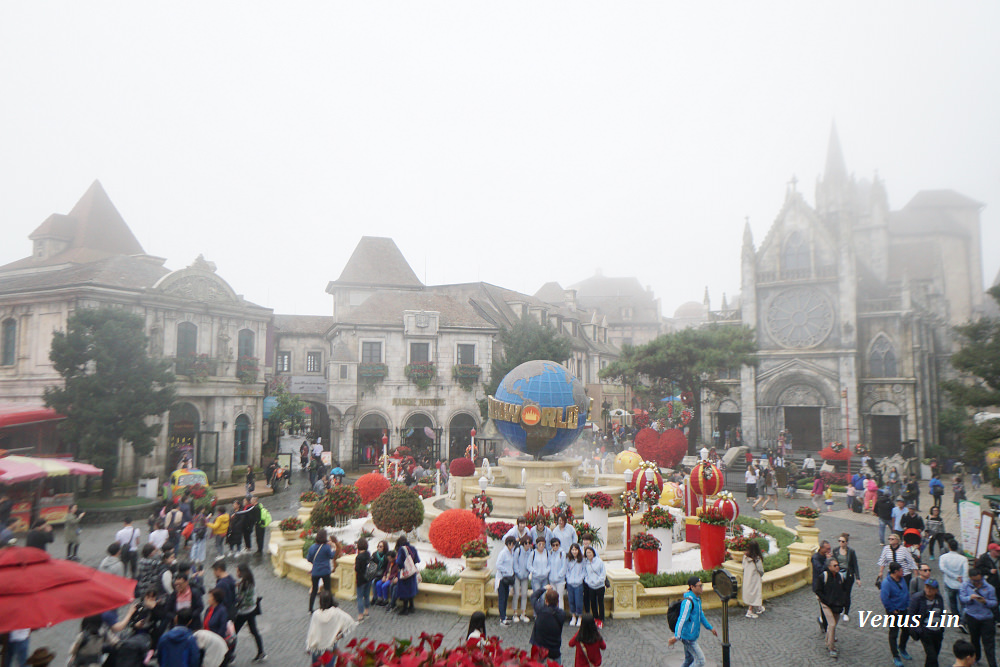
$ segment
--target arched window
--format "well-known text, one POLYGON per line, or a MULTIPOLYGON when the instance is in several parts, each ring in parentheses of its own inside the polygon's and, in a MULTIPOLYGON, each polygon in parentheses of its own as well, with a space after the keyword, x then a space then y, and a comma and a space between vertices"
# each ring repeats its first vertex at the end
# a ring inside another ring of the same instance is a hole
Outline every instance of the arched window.
POLYGON ((197 355, 197 326, 189 322, 182 322, 177 325, 177 342, 176 355, 178 358, 191 357, 197 355))
POLYGON ((781 268, 782 272, 808 272, 811 266, 810 249, 807 241, 804 235, 799 232, 793 232, 786 240, 784 246, 781 259, 781 268))
POLYGON ((255 357, 255 335, 253 331, 249 329, 241 329, 238 334, 238 359, 255 357))
POLYGON ((16 344, 17 324, 15 318, 9 318, 4 320, 0 329, 0 365, 7 366, 14 365, 16 360, 16 344))
POLYGON ((234 443, 233 466, 248 465, 249 455, 250 421, 246 414, 241 414, 236 418, 234 428, 234 443))
POLYGON ((870 372, 872 377, 898 377, 896 358, 893 346, 889 341, 887 337, 883 335, 878 337, 872 347, 869 358, 869 362, 870 372))

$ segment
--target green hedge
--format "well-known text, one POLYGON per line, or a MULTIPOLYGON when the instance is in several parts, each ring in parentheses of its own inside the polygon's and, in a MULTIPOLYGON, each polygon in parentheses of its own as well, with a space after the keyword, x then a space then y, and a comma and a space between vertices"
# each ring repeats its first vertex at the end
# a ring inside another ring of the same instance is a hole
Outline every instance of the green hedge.
POLYGON ((448 574, 445 569, 426 570, 426 569, 421 571, 421 577, 422 583, 448 585, 453 585, 459 580, 459 576, 448 574))
MULTIPOLYGON (((812 487, 813 481, 809 479, 804 479, 797 482, 797 488, 803 490, 811 489, 812 487)), ((846 486, 834 484, 830 487, 833 492, 842 493, 846 492, 846 486)))
MULTIPOLYGON (((765 556, 763 561, 765 572, 780 568, 789 563, 789 557, 788 546, 797 540, 797 536, 789 530, 780 528, 755 518, 740 516, 737 522, 759 532, 775 538, 778 548, 777 553, 765 556)), ((707 583, 711 581, 712 572, 707 570, 658 574, 645 574, 639 575, 641 584, 646 588, 652 588, 685 585, 690 576, 697 576, 703 582, 707 583)))

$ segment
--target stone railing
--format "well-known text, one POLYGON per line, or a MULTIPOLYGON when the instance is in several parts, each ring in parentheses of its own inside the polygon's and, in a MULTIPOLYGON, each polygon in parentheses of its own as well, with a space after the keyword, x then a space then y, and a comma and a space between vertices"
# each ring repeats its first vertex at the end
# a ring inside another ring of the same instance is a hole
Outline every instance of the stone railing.
MULTIPOLYGON (((453 585, 420 583, 415 603, 422 608, 465 615, 480 611, 490 615, 498 616, 498 597, 494 587, 494 572, 489 569, 478 570, 466 569, 459 574, 459 580, 453 585)), ((639 576, 630 570, 608 567, 607 576, 611 585, 604 595, 607 615, 612 618, 637 618, 642 616, 666 614, 669 605, 682 597, 687 590, 684 585, 646 589, 640 582, 639 576)), ((789 544, 789 564, 766 573, 763 578, 763 597, 768 600, 811 584, 811 555, 818 547, 819 529, 800 527, 794 530, 802 541, 789 544)), ((311 564, 300 554, 304 543, 301 539, 285 540, 279 531, 272 531, 269 550, 275 575, 295 581, 308 588, 311 584, 311 564)), ((340 557, 331 579, 332 592, 337 597, 346 601, 356 596, 354 565, 355 555, 340 557)), ((784 527, 784 513, 765 509, 761 519, 779 527, 784 527)), ((742 564, 727 560, 723 566, 742 583, 742 564)), ((703 594, 703 606, 710 609, 722 606, 717 596, 703 594)), ((711 583, 705 583, 705 593, 712 591, 711 583)))

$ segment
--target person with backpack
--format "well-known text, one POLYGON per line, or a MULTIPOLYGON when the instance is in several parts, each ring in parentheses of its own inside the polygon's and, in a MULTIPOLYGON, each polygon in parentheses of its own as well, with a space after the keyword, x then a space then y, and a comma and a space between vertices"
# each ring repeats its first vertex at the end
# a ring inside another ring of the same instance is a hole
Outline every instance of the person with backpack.
POLYGON ((919 626, 910 628, 911 638, 920 641, 925 651, 925 667, 937 667, 938 663, 937 659, 941 649, 944 631, 943 625, 940 621, 946 612, 943 599, 939 592, 939 585, 936 579, 926 578, 921 589, 911 595, 908 613, 911 617, 918 617, 920 621, 919 626))
POLYGON ((207 521, 203 510, 199 510, 192 519, 190 526, 192 526, 191 533, 191 545, 189 557, 192 562, 198 563, 202 563, 206 560, 207 554, 207 546, 208 530, 207 521))
POLYGON ((81 630, 70 649, 67 664, 72 667, 80 667, 103 664, 104 656, 103 656, 105 644, 110 643, 111 639, 104 625, 102 616, 98 614, 86 617, 81 621, 81 630))
POLYGON ((255 513, 258 517, 254 524, 254 529, 257 546, 257 555, 263 555, 264 541, 267 526, 271 525, 272 519, 270 512, 261 504, 256 496, 253 496, 251 500, 251 509, 258 508, 255 513))
POLYGON ((559 664, 561 657, 561 644, 562 632, 566 619, 566 614, 559 606, 559 598, 558 594, 553 586, 547 584, 532 591, 531 601, 535 614, 534 625, 530 639, 532 659, 541 659, 541 649, 547 650, 547 658, 559 664))
POLYGON ((369 564, 375 565, 368 550, 369 546, 366 538, 362 537, 356 542, 357 550, 354 567, 356 584, 356 596, 358 615, 356 619, 359 623, 368 618, 370 614, 370 597, 371 581, 368 576, 369 564))
POLYGON ((592 615, 586 614, 581 617, 580 630, 569 640, 568 645, 575 648, 575 658, 574 667, 599 667, 602 663, 602 651, 606 649, 606 644, 599 631, 592 615))
POLYGON ((123 520, 123 527, 115 534, 115 541, 121 545, 120 557, 125 569, 126 575, 134 578, 137 574, 138 551, 141 537, 141 531, 132 525, 134 520, 129 516, 125 516, 123 520))
POLYGON ((826 568, 820 576, 814 579, 813 590, 819 599, 827 627, 826 634, 826 645, 829 656, 835 658, 839 656, 836 647, 836 629, 841 616, 850 604, 851 589, 853 585, 853 574, 842 572, 837 558, 831 556, 827 559, 826 568))
POLYGON ((929 482, 929 490, 933 499, 933 503, 932 507, 940 508, 945 489, 943 484, 938 474, 934 474, 929 482))
POLYGON ((198 667, 201 661, 200 649, 189 627, 191 620, 191 613, 189 609, 181 609, 174 618, 174 625, 160 637, 156 649, 158 667, 198 667))
POLYGON ((683 643, 685 654, 685 659, 681 667, 705 667, 705 656, 698 643, 702 626, 718 637, 718 632, 712 626, 704 615, 700 596, 703 590, 703 583, 698 576, 691 575, 687 581, 688 589, 680 602, 676 602, 668 608, 668 624, 674 635, 668 639, 668 646, 672 647, 679 639, 683 643))

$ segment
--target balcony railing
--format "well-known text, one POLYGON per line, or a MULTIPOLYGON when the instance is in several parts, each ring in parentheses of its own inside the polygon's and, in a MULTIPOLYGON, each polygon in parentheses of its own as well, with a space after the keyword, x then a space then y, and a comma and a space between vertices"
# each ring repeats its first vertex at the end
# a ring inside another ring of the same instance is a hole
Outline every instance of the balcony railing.
POLYGON ((192 356, 180 357, 174 359, 174 371, 176 375, 185 376, 192 382, 198 383, 206 381, 210 377, 215 377, 218 373, 218 361, 205 355, 196 355, 192 356))

